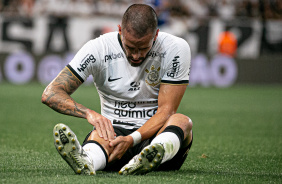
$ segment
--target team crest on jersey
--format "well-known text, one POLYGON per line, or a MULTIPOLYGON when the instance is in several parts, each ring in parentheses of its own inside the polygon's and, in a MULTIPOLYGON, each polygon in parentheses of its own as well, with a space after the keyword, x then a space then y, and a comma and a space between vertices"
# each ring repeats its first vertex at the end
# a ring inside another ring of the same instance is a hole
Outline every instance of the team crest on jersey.
POLYGON ((147 84, 154 87, 155 86, 160 83, 159 75, 160 67, 156 69, 154 65, 152 65, 150 69, 150 72, 147 68, 145 71, 147 74, 146 78, 145 80, 147 84))

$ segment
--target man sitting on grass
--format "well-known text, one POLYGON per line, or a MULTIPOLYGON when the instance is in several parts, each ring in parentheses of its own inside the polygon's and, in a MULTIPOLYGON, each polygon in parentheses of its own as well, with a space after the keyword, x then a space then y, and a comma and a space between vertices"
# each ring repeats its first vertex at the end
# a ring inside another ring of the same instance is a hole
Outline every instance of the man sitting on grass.
POLYGON ((94 128, 86 137, 84 143, 80 145, 74 133, 69 127, 63 124, 56 125, 53 130, 55 142, 55 146, 59 153, 76 173, 93 174, 99 170, 119 171, 123 175, 147 173, 154 170, 178 170, 184 162, 191 147, 193 138, 192 133, 192 120, 185 115, 176 113, 189 81, 189 74, 191 58, 190 48, 187 42, 182 39, 164 32, 159 32, 157 25, 157 16, 155 12, 150 6, 142 4, 134 4, 129 7, 123 15, 122 22, 118 27, 118 32, 111 32, 89 41, 81 48, 72 60, 46 88, 42 96, 42 102, 58 112, 86 119, 94 128), (89 75, 93 76, 94 83, 100 96, 101 110, 100 114, 74 101, 70 95, 86 80, 89 75))

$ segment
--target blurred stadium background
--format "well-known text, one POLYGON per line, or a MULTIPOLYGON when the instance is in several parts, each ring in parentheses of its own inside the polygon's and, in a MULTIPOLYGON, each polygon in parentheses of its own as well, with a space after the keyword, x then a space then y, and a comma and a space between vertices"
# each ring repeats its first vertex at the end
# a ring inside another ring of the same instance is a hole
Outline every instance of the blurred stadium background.
POLYGON ((282 1, 276 0, 181 0, 72 0, 0 0, 0 82, 6 82, 14 84, 25 84, 36 81, 45 85, 52 80, 85 42, 109 31, 116 31, 122 15, 129 5, 135 3, 147 3, 154 7, 159 17, 159 24, 160 30, 182 37, 189 42, 192 52, 192 64, 190 86, 204 86, 227 87, 237 84, 282 84, 282 63, 281 59, 282 53, 282 1))

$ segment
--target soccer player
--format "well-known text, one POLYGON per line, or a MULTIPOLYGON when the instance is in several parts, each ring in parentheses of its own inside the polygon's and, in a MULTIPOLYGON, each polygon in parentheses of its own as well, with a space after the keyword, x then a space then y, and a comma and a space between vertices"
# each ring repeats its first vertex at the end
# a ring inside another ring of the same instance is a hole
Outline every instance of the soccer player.
POLYGON ((127 9, 123 16, 121 25, 118 25, 118 32, 111 32, 89 41, 81 48, 72 60, 45 89, 42 96, 42 102, 58 112, 86 119, 95 128, 86 137, 84 142, 81 146, 74 133, 67 125, 57 124, 53 131, 56 149, 63 158, 77 174, 93 175, 97 170, 112 171, 118 171, 121 175, 144 174, 154 170, 179 170, 186 158, 192 144, 192 120, 185 115, 176 113, 189 81, 189 74, 191 57, 190 48, 187 42, 182 39, 167 33, 159 32, 157 25, 157 16, 155 12, 150 6, 142 4, 134 4, 127 9), (86 80, 89 75, 93 76, 94 83, 100 96, 101 110, 100 114, 74 101, 70 95, 86 80))

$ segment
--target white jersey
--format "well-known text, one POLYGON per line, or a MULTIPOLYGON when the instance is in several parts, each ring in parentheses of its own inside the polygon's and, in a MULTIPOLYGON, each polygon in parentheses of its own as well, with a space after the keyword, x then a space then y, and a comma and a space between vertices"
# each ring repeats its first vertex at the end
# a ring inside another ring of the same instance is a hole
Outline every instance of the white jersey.
POLYGON ((166 33, 160 32, 152 48, 148 54, 144 62, 138 67, 134 67, 130 65, 123 50, 118 32, 111 32, 103 35, 93 40, 88 41, 79 51, 67 67, 81 82, 85 81, 89 75, 93 76, 94 83, 100 96, 101 110, 102 115, 111 120, 114 126, 120 126, 129 129, 136 129, 140 127, 157 112, 158 105, 158 94, 161 83, 187 85, 189 82, 189 74, 191 58, 190 48, 187 42, 182 39, 166 33))

